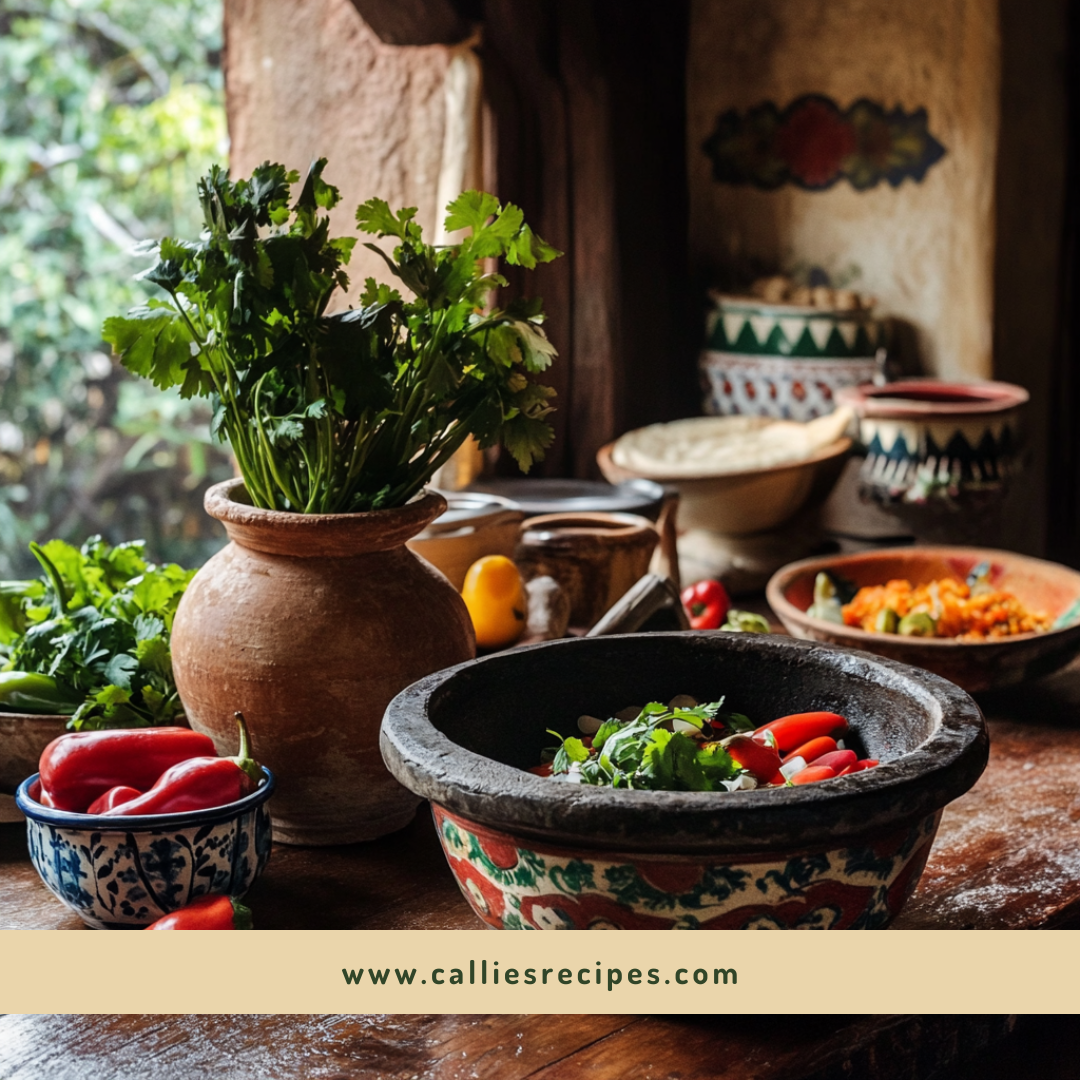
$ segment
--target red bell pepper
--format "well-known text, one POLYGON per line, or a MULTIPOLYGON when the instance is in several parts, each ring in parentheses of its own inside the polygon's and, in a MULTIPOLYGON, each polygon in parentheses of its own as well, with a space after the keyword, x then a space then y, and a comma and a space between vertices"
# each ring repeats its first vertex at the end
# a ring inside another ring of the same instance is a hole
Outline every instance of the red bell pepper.
POLYGON ((149 930, 253 930, 251 911, 232 897, 226 896, 207 895, 199 898, 186 906, 160 918, 143 929, 149 930))
POLYGON ((691 628, 697 630, 717 629, 723 624, 730 606, 730 600, 724 587, 718 580, 705 579, 685 588, 681 594, 681 600, 688 613, 691 628))
POLYGON ((793 776, 789 781, 794 785, 798 785, 816 782, 833 778, 837 776, 837 772, 833 769, 826 766, 818 766, 809 766, 793 776))
POLYGON ((66 811, 83 812, 99 797, 118 785, 129 786, 145 791, 168 769, 180 762, 198 756, 217 756, 213 741, 207 736, 182 727, 151 727, 140 729, 126 729, 71 733, 60 736, 48 745, 41 756, 39 766, 43 803, 66 811))
POLYGON ((775 749, 762 744, 747 734, 737 734, 724 740, 721 745, 733 759, 743 768, 749 771, 759 782, 764 783, 771 779, 778 771, 781 763, 779 755, 775 749))
POLYGON ((809 764, 814 763, 818 757, 837 751, 837 741, 827 736, 821 736, 810 740, 783 756, 784 765, 797 757, 801 757, 809 764))
POLYGON ((113 813, 119 805, 143 795, 138 789, 128 786, 121 785, 111 789, 92 803, 86 811, 87 814, 106 814, 113 813))
POLYGON ((255 791, 262 779, 261 767, 250 757, 248 732, 242 714, 236 713, 240 731, 240 744, 238 756, 229 758, 195 757, 180 762, 165 771, 145 794, 119 806, 113 811, 113 815, 130 816, 182 813, 223 806, 236 801, 255 791))
POLYGON ((779 718, 758 728, 755 734, 771 730, 777 741, 778 748, 782 753, 786 753, 812 739, 823 736, 844 734, 848 729, 848 723, 843 716, 830 712, 809 712, 797 714, 793 714, 779 718))

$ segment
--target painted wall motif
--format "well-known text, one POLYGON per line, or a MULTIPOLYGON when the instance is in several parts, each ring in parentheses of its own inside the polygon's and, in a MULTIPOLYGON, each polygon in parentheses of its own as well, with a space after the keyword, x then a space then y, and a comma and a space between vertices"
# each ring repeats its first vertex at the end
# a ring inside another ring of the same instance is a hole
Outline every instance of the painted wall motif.
POLYGON ((726 292, 737 291, 755 278, 808 265, 834 271, 854 263, 862 273, 849 287, 878 298, 877 312, 897 319, 896 349, 909 369, 948 378, 992 377, 995 179, 1001 102, 998 0, 916 0, 892 5, 843 0, 692 0, 687 87, 687 161, 690 203, 690 256, 697 279, 726 292), (718 183, 714 169, 722 150, 728 177, 753 176, 755 181, 718 183), (765 125, 755 141, 747 133, 756 124, 765 125), (718 128, 718 117, 727 117, 730 130, 718 128), (855 164, 860 144, 866 160, 855 164))
POLYGON ((945 147, 929 132, 927 110, 921 107, 908 112, 899 105, 888 111, 882 104, 861 97, 844 111, 833 99, 821 94, 805 94, 781 109, 770 100, 744 111, 729 109, 718 116, 715 129, 701 146, 712 162, 715 181, 731 184, 748 184, 770 191, 789 183, 808 191, 825 190, 846 179, 857 191, 869 190, 883 181, 896 188, 907 178, 921 183, 928 169, 945 155, 945 147))

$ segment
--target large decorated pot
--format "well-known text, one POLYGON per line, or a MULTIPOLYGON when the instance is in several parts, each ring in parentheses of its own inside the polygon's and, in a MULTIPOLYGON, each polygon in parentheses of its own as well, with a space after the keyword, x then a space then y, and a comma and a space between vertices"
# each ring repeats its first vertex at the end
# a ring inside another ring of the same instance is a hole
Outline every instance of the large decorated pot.
POLYGON ((753 298, 716 295, 707 322, 705 348, 698 359, 706 414, 763 416, 806 421, 833 411, 839 389, 872 380, 879 370, 878 351, 885 346, 886 324, 874 316, 871 309, 835 310, 784 303, 770 303, 753 298))
POLYGON ((945 804, 971 787, 987 764, 988 740, 982 714, 968 694, 937 676, 860 652, 768 635, 715 632, 684 632, 569 639, 511 650, 430 676, 397 696, 385 714, 381 746, 390 770, 413 791, 431 800, 439 839, 466 901, 486 924, 505 929, 873 929, 894 919, 919 881, 945 804), (759 723, 794 712, 829 709, 847 716, 856 752, 881 760, 877 768, 815 784, 734 792, 650 791, 605 788, 559 781, 527 771, 554 740, 547 729, 573 734, 580 713, 603 718, 632 705, 668 700, 681 693, 709 702, 724 696, 726 707, 759 723))
POLYGON ((929 541, 980 543, 1000 529, 999 514, 1012 482, 1024 467, 1022 422, 1029 395, 1021 386, 997 381, 954 382, 930 379, 909 379, 881 385, 865 384, 840 390, 837 399, 855 410, 866 456, 860 471, 860 495, 898 517, 914 535, 929 541))
POLYGON ((225 526, 231 542, 197 573, 180 604, 171 635, 176 684, 192 728, 211 735, 223 755, 235 749, 235 711, 243 711, 251 732, 254 756, 273 771, 279 784, 272 806, 275 838, 290 844, 336 844, 376 838, 405 826, 421 801, 391 777, 378 753, 379 724, 386 705, 404 687, 427 674, 474 656, 474 633, 465 605, 446 578, 404 545, 447 507, 441 495, 427 494, 399 509, 340 515, 307 515, 257 509, 249 504, 241 480, 231 480, 210 488, 205 509, 225 526))

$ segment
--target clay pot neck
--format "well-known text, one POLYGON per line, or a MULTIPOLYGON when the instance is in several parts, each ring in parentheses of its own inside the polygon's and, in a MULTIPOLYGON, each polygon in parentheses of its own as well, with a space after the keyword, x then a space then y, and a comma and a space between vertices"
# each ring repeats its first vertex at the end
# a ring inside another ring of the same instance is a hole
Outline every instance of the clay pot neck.
POLYGON ((347 557, 400 547, 446 510, 446 500, 438 493, 428 492, 403 507, 351 514, 304 514, 261 509, 251 505, 242 480, 233 479, 212 486, 205 494, 204 506, 207 513, 224 524, 230 540, 246 548, 266 553, 299 557, 347 557))

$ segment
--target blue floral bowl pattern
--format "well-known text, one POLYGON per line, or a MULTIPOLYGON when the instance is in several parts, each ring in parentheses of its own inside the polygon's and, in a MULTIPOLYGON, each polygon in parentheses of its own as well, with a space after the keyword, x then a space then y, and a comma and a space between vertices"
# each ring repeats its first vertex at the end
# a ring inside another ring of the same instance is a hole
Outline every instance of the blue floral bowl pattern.
POLYGON ((256 792, 227 806, 188 813, 135 817, 77 814, 46 808, 34 797, 40 792, 37 773, 22 783, 16 794, 17 805, 26 817, 30 858, 48 889, 91 927, 102 929, 140 928, 206 894, 242 896, 265 867, 271 852, 271 821, 266 805, 275 787, 274 775, 264 767, 265 780, 256 792))

